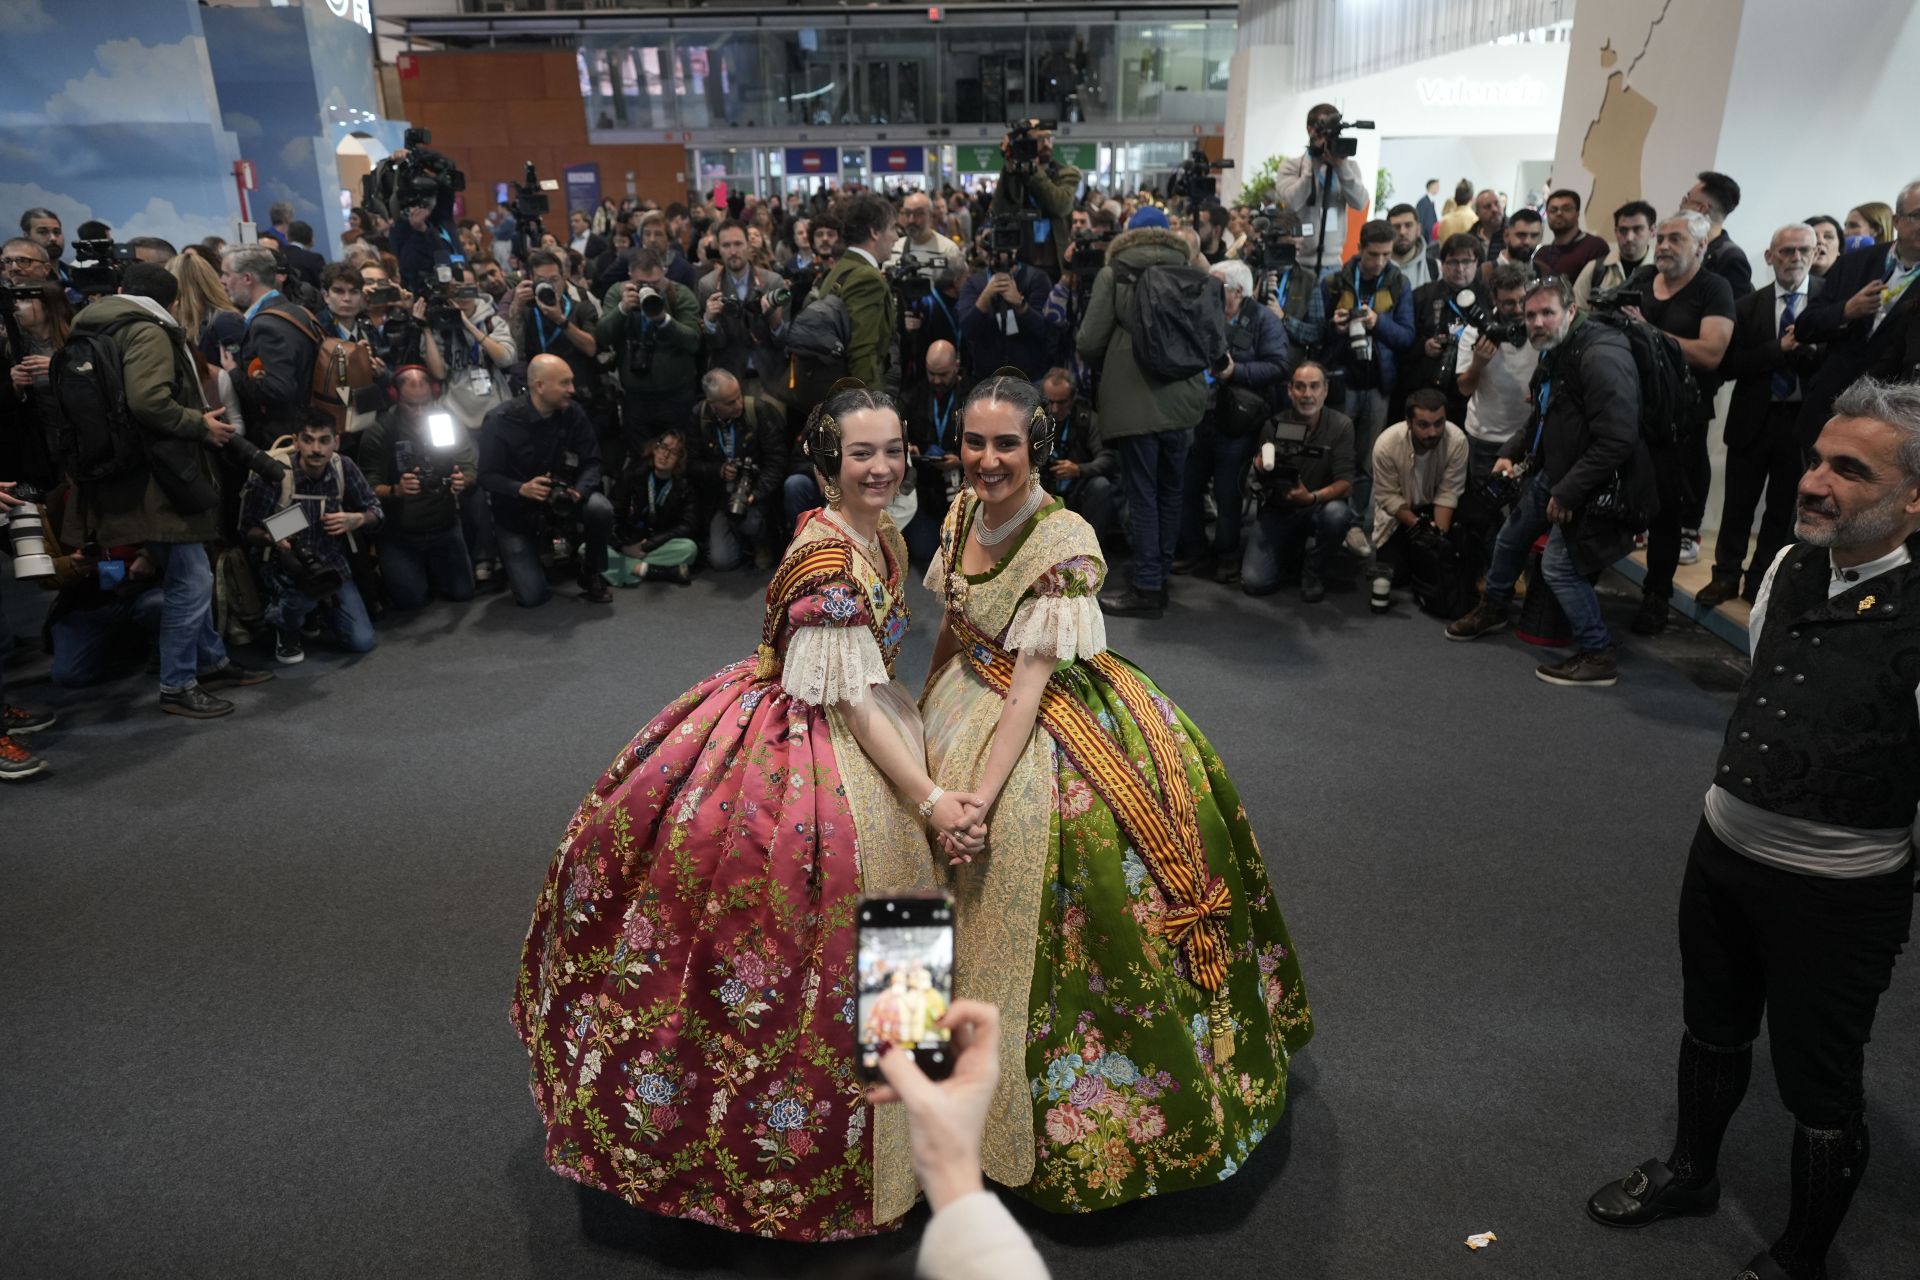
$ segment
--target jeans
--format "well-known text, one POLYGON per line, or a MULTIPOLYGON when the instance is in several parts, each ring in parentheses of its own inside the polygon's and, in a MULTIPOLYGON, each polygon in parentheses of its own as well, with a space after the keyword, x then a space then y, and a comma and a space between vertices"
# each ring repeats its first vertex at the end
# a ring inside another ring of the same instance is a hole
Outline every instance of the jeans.
POLYGON ((1186 457, 1192 442, 1193 430, 1186 428, 1124 437, 1116 441, 1127 492, 1133 558, 1132 585, 1140 592, 1157 592, 1164 589, 1178 538, 1186 457))
POLYGON ((1313 533, 1313 544, 1308 553, 1308 567, 1314 574, 1323 574, 1330 551, 1341 543, 1351 522, 1349 504, 1337 499, 1310 507, 1294 506, 1274 498, 1260 512, 1254 522, 1252 532, 1241 561, 1241 583, 1244 593, 1257 596, 1274 592, 1281 586, 1283 553, 1293 543, 1313 533))
POLYGON ((52 680, 65 689, 81 687, 106 679, 116 650, 136 637, 144 650, 160 630, 165 595, 160 587, 151 587, 131 597, 117 596, 99 607, 63 613, 50 624, 53 651, 52 680), (138 636, 128 635, 128 623, 138 636))
POLYGON ((1231 564, 1240 554, 1242 539, 1241 525, 1242 493, 1257 439, 1253 436, 1230 438, 1218 435, 1209 425, 1198 429, 1186 461, 1180 532, 1178 547, 1183 557, 1201 558, 1205 555, 1204 498, 1209 482, 1212 486, 1218 515, 1212 539, 1212 556, 1222 564, 1231 564))
POLYGON ((297 637, 310 614, 321 612, 339 647, 351 653, 362 654, 372 651, 377 641, 363 598, 349 576, 331 602, 317 601, 301 592, 276 568, 269 568, 269 587, 274 597, 266 609, 266 618, 282 633, 297 637))
POLYGON ((1542 574, 1569 621, 1576 644, 1585 652, 1605 652, 1613 645, 1612 637, 1603 620, 1595 589, 1575 567, 1569 543, 1569 525, 1553 525, 1546 514, 1551 490, 1544 473, 1536 471, 1527 483, 1496 540, 1485 586, 1486 600, 1504 609, 1511 599, 1516 581, 1526 565, 1533 545, 1542 532, 1550 533, 1542 558, 1542 574))
POLYGON ((761 543, 766 531, 765 509, 757 503, 750 506, 742 516, 735 518, 723 507, 715 511, 709 523, 706 553, 709 566, 716 571, 727 571, 739 567, 761 543))
POLYGON ((1376 441, 1386 424, 1387 392, 1381 389, 1350 389, 1345 393, 1344 412, 1353 421, 1356 474, 1350 507, 1350 525, 1370 533, 1372 525, 1372 455, 1376 441))
POLYGON ((150 543, 145 548, 160 570, 163 598, 159 643, 161 692, 179 692, 197 685, 198 671, 223 666, 229 658, 214 623, 214 576, 210 560, 202 543, 150 543))
MULTIPOLYGON (((517 603, 524 607, 534 607, 545 603, 552 595, 539 554, 546 536, 516 531, 503 526, 496 529, 499 548, 512 593, 517 603)), ((613 534, 615 515, 611 502, 605 495, 597 492, 587 496, 581 515, 585 543, 582 576, 603 574, 607 566, 607 550, 613 534)))
POLYGON ((498 555, 493 512, 488 496, 476 485, 465 491, 458 500, 463 536, 472 564, 492 562, 498 555))
POLYGON ((458 522, 441 531, 405 532, 383 524, 378 541, 382 576, 389 601, 395 609, 414 610, 425 606, 434 590, 450 601, 468 601, 475 594, 475 580, 465 538, 458 522))
POLYGON ((1072 483, 1065 495, 1066 507, 1080 516, 1092 527, 1097 539, 1108 540, 1113 536, 1117 494, 1114 482, 1107 476, 1083 476, 1072 483))
POLYGON ((792 531, 796 527, 801 515, 824 505, 824 497, 812 473, 792 473, 783 481, 783 503, 787 540, 791 539, 792 531))

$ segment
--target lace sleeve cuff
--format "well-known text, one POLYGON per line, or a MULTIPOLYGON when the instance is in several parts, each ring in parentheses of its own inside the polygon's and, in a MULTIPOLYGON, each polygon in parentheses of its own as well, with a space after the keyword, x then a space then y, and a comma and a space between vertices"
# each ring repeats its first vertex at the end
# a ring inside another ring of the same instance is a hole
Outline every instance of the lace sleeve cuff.
POLYGON ((945 586, 945 572, 944 551, 936 548, 923 580, 923 586, 937 596, 944 596, 945 586))
POLYGON ((868 687, 885 683, 890 679, 878 645, 867 627, 807 626, 792 632, 782 665, 782 687, 791 697, 811 705, 823 706, 835 703, 856 704, 865 698, 868 687))
POLYGON ((1018 608, 1007 632, 1006 648, 1011 651, 1021 651, 1050 656, 1061 663, 1091 657, 1107 650, 1107 640, 1103 617, 1096 599, 1090 596, 1042 596, 1028 598, 1018 608))

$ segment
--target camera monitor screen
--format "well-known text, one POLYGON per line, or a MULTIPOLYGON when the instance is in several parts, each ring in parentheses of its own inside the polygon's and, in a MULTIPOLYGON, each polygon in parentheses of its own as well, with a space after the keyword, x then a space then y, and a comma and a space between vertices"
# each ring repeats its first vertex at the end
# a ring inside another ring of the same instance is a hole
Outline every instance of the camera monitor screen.
POLYGON ((954 940, 951 903, 942 898, 889 898, 864 901, 860 909, 857 960, 859 990, 857 1021, 861 1065, 869 1075, 877 1070, 880 1051, 889 1046, 912 1049, 922 1068, 941 1075, 951 1066, 946 1048, 950 1032, 935 1025, 951 1005, 954 940))

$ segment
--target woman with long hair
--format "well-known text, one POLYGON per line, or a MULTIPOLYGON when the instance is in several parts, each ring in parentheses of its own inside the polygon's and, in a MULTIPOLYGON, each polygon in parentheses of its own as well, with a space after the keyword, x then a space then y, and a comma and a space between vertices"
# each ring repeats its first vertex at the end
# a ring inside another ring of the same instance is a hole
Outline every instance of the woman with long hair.
POLYGON ((1863 247, 1868 243, 1883 244, 1891 242, 1894 237, 1893 212, 1891 206, 1883 202, 1873 201, 1855 207, 1847 213, 1843 228, 1848 249, 1863 247))
POLYGON ((905 544, 884 511, 907 474, 906 435, 887 395, 842 381, 808 420, 804 445, 830 501, 803 521, 769 587, 758 651, 706 678, 660 713, 616 759, 572 817, 536 904, 510 1016, 530 1055, 532 1092, 547 1129, 546 1161, 556 1173, 655 1213, 769 1237, 812 1242, 871 1234, 893 1225, 916 1198, 905 1120, 899 1108, 870 1108, 855 1072, 855 907, 861 897, 935 891, 929 830, 957 847, 979 847, 971 796, 937 789, 926 772, 919 711, 892 673, 908 625, 905 544))
POLYGON ((1041 488, 1037 471, 1055 445, 1038 389, 1017 370, 1003 369, 968 395, 959 445, 967 487, 950 507, 926 585, 946 603, 923 703, 930 770, 939 785, 974 792, 990 822, 984 856, 954 855, 949 874, 957 910, 954 996, 997 1005, 1008 1026, 1028 1029, 1003 1041, 1001 1078, 986 1128, 985 1173, 1049 1211, 1086 1211, 1224 1179, 1235 1172, 1283 1113, 1290 1059, 1313 1035, 1300 969, 1248 818, 1221 760, 1197 727, 1145 673, 1109 651, 1097 596, 1106 568, 1093 528, 1041 488))
POLYGON ((200 254, 189 251, 176 255, 166 266, 179 284, 177 315, 183 330, 207 363, 219 367, 221 346, 238 346, 245 336, 246 326, 244 318, 229 298, 218 273, 200 254))

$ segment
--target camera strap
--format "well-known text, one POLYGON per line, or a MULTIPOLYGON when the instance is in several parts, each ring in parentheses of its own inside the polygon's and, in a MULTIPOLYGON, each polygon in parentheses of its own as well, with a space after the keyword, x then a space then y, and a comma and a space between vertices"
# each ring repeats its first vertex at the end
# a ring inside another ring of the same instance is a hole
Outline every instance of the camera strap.
POLYGON ((562 295, 562 303, 563 321, 554 328, 552 338, 548 336, 544 313, 535 305, 533 316, 536 326, 536 334, 542 354, 550 350, 550 343, 563 336, 574 308, 571 295, 562 295))

